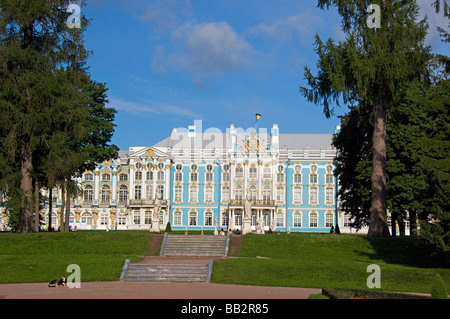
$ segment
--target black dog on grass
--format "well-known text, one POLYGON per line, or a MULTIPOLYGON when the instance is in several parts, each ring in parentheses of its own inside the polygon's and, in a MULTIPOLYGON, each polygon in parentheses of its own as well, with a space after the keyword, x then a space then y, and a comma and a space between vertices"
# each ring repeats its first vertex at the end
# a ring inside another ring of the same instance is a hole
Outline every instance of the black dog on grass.
POLYGON ((67 287, 67 276, 65 275, 63 275, 60 280, 56 280, 56 279, 52 281, 48 284, 48 287, 67 287))

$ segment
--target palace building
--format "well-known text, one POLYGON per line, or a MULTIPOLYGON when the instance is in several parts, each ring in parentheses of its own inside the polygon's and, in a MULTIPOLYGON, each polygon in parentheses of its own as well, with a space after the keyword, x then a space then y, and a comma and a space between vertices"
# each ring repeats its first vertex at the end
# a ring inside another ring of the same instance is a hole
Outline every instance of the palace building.
MULTIPOLYGON (((253 129, 244 130, 231 125, 224 133, 217 129, 202 130, 201 121, 195 121, 195 125, 189 125, 187 129, 174 129, 169 137, 152 146, 142 147, 130 147, 128 151, 119 151, 119 158, 99 163, 94 171, 86 171, 80 178, 75 178, 82 192, 79 196, 71 200, 70 225, 79 229, 151 229, 157 193, 161 195, 159 218, 160 229, 164 230, 169 221, 172 229, 212 230, 217 223, 219 228, 236 230, 242 228, 245 201, 248 193, 251 198, 251 229, 256 230, 258 220, 263 222, 264 230, 281 231, 327 232, 338 224, 344 232, 349 221, 346 215, 337 211, 337 178, 333 175, 336 150, 332 145, 333 134, 282 134, 275 123, 271 129, 253 129)), ((58 229, 61 203, 61 192, 56 187, 52 193, 52 227, 58 229)), ((49 220, 49 206, 41 211, 48 226, 49 220)), ((0 222, 5 223, 5 213, 0 222)), ((47 197, 50 193, 45 189, 44 193, 47 197)))

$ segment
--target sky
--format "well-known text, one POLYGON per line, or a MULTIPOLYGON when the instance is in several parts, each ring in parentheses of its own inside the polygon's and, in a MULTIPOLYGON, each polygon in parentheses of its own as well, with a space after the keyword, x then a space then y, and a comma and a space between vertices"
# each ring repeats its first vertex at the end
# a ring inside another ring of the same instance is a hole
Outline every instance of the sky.
MULTIPOLYGON (((111 142, 124 151, 133 146, 149 146, 169 137, 173 128, 184 128, 198 120, 202 120, 202 130, 216 128, 223 132, 233 124, 237 127, 246 130, 255 126, 255 114, 259 112, 258 128, 270 128, 277 123, 281 133, 334 133, 336 125, 340 123, 338 116, 348 112, 345 106, 336 109, 334 117, 326 119, 322 107, 309 102, 299 93, 299 86, 306 85, 303 74, 305 65, 314 70, 317 58, 313 46, 315 33, 324 41, 330 37, 337 41, 345 39, 336 9, 324 10, 317 8, 315 0, 132 0, 89 0, 81 12, 92 21, 85 34, 85 47, 93 52, 88 61, 90 74, 95 81, 104 82, 108 88, 109 106, 117 109, 115 134, 111 142)), ((433 51, 450 55, 448 44, 441 43, 435 31, 435 24, 448 29, 448 21, 441 12, 438 16, 431 6, 432 0, 419 0, 421 15, 428 14, 431 28, 426 42, 432 45, 433 51)))

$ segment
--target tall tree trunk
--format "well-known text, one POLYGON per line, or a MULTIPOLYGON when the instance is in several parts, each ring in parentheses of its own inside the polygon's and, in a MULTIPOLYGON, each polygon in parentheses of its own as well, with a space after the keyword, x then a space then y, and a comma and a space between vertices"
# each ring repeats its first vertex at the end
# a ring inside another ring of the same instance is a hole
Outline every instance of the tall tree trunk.
POLYGON ((33 187, 33 183, 32 178, 30 173, 32 169, 32 154, 29 137, 26 137, 22 139, 20 147, 21 175, 20 188, 23 194, 22 197, 22 204, 20 209, 19 218, 19 223, 18 232, 25 233, 34 232, 33 221, 32 201, 33 187))
POLYGON ((52 225, 52 209, 53 199, 52 201, 53 195, 53 189, 54 188, 50 187, 49 192, 49 207, 48 218, 49 222, 48 227, 48 231, 51 231, 52 227, 56 226, 54 225, 52 225))
POLYGON ((65 187, 64 182, 65 184, 64 180, 61 185, 61 196, 62 198, 60 218, 59 217, 60 227, 59 225, 60 231, 64 231, 64 213, 66 197, 65 194, 65 187))
POLYGON ((386 200, 386 120, 387 118, 386 103, 382 93, 379 98, 375 99, 373 109, 373 135, 372 139, 373 143, 373 163, 371 180, 372 184, 372 196, 370 212, 370 221, 368 233, 369 236, 383 237, 387 237, 390 235, 386 220, 386 209, 387 205, 386 200))
POLYGON ((35 188, 34 192, 35 196, 34 201, 34 212, 35 210, 34 217, 34 222, 35 232, 39 232, 40 224, 40 216, 39 207, 40 201, 39 203, 40 197, 40 193, 39 184, 37 180, 35 180, 35 188))
POLYGON ((66 206, 65 215, 64 232, 68 232, 69 230, 70 209, 70 196, 69 185, 66 185, 66 206))
POLYGON ((417 236, 417 214, 415 210, 410 209, 409 211, 410 227, 410 236, 417 236))

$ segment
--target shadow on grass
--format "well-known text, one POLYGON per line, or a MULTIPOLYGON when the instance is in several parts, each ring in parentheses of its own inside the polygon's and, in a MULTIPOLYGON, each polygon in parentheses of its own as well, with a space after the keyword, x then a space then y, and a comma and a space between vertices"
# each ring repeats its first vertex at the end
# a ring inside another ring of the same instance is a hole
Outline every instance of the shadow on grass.
POLYGON ((358 254, 372 260, 382 260, 387 263, 408 266, 424 268, 450 268, 450 263, 449 252, 436 252, 433 248, 429 246, 422 240, 416 237, 397 237, 381 238, 367 236, 363 237, 370 243, 375 253, 370 253, 361 251, 357 251, 358 254))

